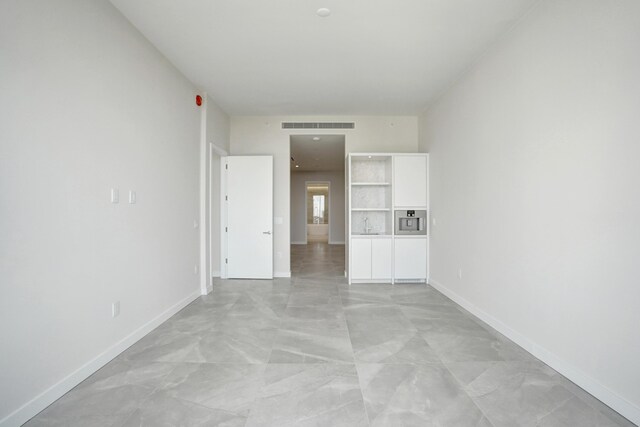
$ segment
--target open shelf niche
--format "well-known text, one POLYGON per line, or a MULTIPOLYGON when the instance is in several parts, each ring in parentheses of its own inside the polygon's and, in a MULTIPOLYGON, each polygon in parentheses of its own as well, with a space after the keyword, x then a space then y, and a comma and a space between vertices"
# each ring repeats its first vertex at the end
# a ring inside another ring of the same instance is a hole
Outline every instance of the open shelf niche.
POLYGON ((372 234, 392 235, 391 193, 392 165, 392 157, 387 155, 358 155, 352 154, 350 167, 351 221, 350 227, 352 235, 360 235, 365 233, 365 217, 370 228, 372 234))

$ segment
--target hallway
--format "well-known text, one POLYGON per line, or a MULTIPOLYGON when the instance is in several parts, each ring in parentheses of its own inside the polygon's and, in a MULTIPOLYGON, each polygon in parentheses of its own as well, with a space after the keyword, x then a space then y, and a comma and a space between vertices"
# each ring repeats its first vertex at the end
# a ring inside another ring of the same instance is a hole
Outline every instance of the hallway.
POLYGON ((330 245, 326 243, 315 242, 304 245, 291 245, 291 269, 292 277, 321 278, 344 278, 345 274, 345 245, 330 245))
POLYGON ((255 280, 214 280, 214 292, 198 299, 30 421, 27 426, 246 426, 519 426, 628 426, 632 425, 588 394, 472 316, 431 287, 423 285, 345 285, 344 272, 344 247, 317 244, 292 247, 293 279, 255 280))

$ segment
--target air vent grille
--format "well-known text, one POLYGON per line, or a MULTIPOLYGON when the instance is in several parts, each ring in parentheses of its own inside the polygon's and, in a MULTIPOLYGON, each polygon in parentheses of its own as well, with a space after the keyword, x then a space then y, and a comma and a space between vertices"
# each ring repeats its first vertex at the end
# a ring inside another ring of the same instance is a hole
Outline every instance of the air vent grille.
POLYGON ((355 123, 353 122, 293 122, 282 122, 282 128, 285 129, 355 129, 355 123))

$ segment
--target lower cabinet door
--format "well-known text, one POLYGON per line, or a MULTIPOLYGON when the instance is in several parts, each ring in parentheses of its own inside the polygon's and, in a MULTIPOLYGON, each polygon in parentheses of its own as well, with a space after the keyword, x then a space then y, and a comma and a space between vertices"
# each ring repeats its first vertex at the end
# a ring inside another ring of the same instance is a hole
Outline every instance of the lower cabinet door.
POLYGON ((426 279, 427 271, 427 238, 395 238, 394 267, 395 279, 426 279))
POLYGON ((371 271, 372 279, 392 279, 392 266, 393 244, 392 240, 390 239, 371 239, 371 271))
POLYGON ((371 279, 372 258, 371 257, 371 239, 352 239, 350 251, 351 251, 351 279, 361 280, 362 279, 371 279))

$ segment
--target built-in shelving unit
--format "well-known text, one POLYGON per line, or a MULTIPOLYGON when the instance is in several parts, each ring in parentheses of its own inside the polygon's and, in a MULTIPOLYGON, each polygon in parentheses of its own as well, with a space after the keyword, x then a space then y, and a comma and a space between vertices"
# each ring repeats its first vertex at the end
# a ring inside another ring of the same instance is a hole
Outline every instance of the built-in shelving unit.
POLYGON ((350 228, 353 234, 360 234, 374 233, 380 235, 392 235, 392 217, 391 213, 392 203, 391 193, 392 159, 390 155, 354 155, 350 156, 349 182, 350 186, 350 228))
POLYGON ((349 155, 347 172, 348 176, 348 272, 349 283, 392 283, 404 280, 426 282, 428 243, 428 236, 394 236, 394 210, 428 210, 427 177, 428 155, 420 153, 387 154, 383 153, 353 153, 349 155))

